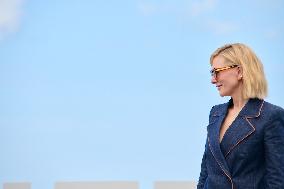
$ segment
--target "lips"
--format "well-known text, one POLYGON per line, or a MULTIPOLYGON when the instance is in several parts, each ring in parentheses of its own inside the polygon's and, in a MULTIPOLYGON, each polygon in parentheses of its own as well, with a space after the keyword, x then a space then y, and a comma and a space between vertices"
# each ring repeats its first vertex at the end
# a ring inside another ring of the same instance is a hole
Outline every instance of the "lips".
POLYGON ((216 86, 218 89, 219 90, 222 85, 220 84, 216 85, 216 86))

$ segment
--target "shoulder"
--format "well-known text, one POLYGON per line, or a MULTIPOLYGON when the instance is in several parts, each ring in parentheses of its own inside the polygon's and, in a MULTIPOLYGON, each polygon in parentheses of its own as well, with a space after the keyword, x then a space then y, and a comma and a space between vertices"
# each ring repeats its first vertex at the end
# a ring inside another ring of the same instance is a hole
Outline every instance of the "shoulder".
POLYGON ((263 113, 264 113, 270 116, 275 117, 284 116, 284 109, 281 107, 270 103, 266 101, 264 101, 263 106, 263 113))
POLYGON ((281 107, 270 103, 266 101, 264 101, 263 106, 263 111, 262 109, 263 115, 267 115, 264 117, 269 117, 270 120, 274 120, 275 119, 280 118, 284 120, 284 109, 281 107))

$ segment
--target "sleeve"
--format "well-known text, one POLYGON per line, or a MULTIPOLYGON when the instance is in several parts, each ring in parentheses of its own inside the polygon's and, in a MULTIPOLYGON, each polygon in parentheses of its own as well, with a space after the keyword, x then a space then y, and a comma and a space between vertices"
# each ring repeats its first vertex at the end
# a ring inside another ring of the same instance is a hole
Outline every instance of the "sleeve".
POLYGON ((205 149, 202 160, 201 166, 201 170, 198 182, 197 189, 204 189, 204 187, 207 177, 207 173, 206 158, 206 153, 207 143, 206 141, 205 149))
POLYGON ((284 133, 284 112, 282 109, 279 113, 279 110, 270 123, 265 129, 264 137, 265 159, 266 167, 266 171, 264 179, 264 183, 265 187, 263 188, 271 189, 275 189, 284 188, 284 133))

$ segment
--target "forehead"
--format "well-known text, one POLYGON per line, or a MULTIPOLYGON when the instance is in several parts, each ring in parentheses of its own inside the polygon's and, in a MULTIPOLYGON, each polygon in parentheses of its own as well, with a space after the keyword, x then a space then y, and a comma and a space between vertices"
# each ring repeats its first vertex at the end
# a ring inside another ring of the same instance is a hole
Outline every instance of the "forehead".
POLYGON ((212 66, 211 64, 212 68, 217 68, 222 67, 228 65, 226 64, 227 60, 222 56, 219 56, 219 55, 215 57, 214 58, 212 62, 212 66))

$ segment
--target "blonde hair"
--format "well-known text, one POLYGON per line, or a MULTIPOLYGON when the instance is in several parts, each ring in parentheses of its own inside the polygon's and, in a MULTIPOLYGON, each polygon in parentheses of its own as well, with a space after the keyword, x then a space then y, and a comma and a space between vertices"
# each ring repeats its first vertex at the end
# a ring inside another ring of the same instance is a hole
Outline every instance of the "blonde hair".
POLYGON ((255 98, 264 99, 267 95, 267 83, 264 72, 263 66, 260 60, 252 50, 247 46, 243 44, 239 43, 235 43, 233 44, 227 44, 219 48, 213 52, 210 58, 210 64, 212 65, 213 59, 217 56, 221 56, 228 60, 226 63, 232 65, 239 65, 244 73, 242 73, 243 79, 243 87, 242 94, 244 99, 255 98))

